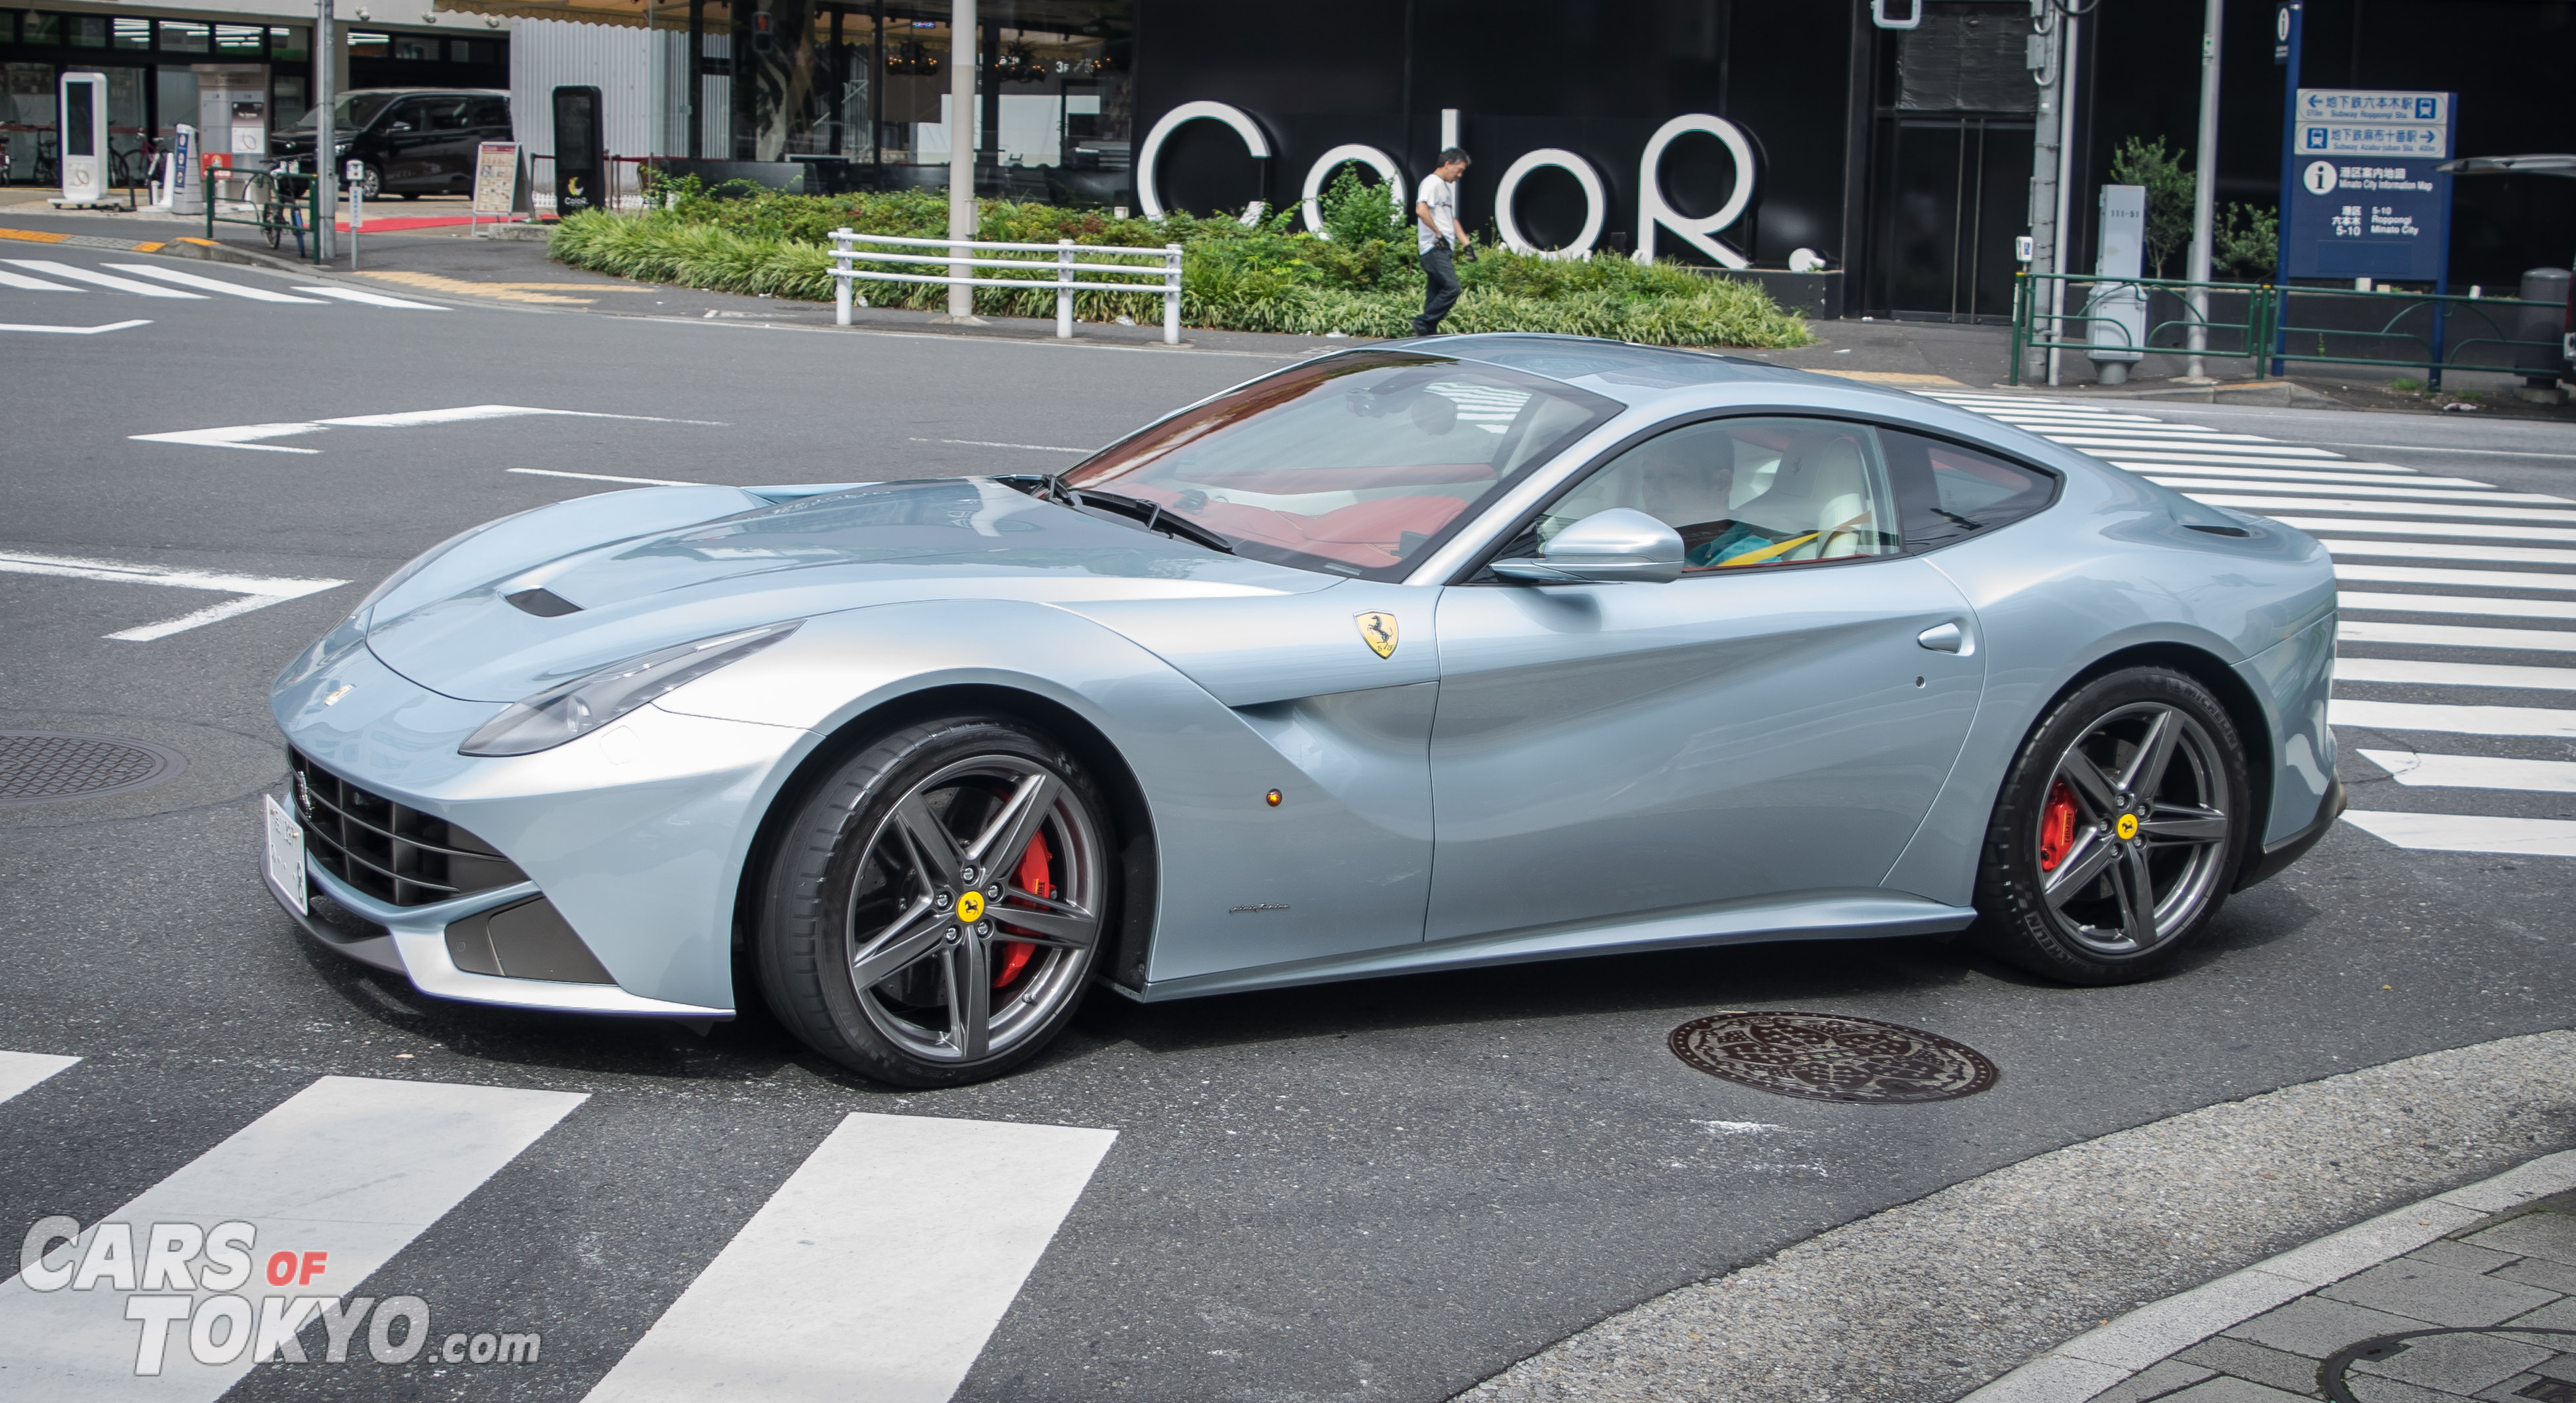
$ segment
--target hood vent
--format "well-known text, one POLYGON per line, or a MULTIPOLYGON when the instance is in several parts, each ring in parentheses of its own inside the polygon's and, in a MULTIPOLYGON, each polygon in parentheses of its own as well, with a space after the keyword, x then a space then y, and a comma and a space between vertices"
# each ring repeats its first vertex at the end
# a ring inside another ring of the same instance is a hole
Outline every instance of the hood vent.
POLYGON ((547 618, 559 617, 580 611, 581 607, 544 588, 534 588, 513 593, 504 597, 508 603, 531 615, 547 618))

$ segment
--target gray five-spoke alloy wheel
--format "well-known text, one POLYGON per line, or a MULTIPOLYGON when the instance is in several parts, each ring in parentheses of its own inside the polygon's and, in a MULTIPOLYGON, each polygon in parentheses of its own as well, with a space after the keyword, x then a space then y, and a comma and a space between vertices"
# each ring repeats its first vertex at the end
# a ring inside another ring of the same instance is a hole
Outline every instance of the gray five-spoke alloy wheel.
POLYGON ((1041 731, 1009 717, 958 717, 921 722, 882 735, 825 773, 778 833, 757 937, 761 982, 772 1012, 809 1047, 871 1078, 906 1086, 954 1085, 994 1075, 1034 1054, 1067 1023, 1090 983, 1120 890, 1115 824, 1082 763, 1041 731))
POLYGON ((2043 896, 2070 940, 2101 955, 2137 955, 2157 947, 2197 918, 2224 876, 2232 833, 2230 784, 2214 740, 2200 722, 2171 704, 2138 701, 2105 715, 2060 755, 2035 836, 2043 896))
POLYGON ((1031 757, 994 753, 953 762, 914 785, 881 820, 847 906, 844 955, 856 1001, 878 1033, 912 1057, 931 1063, 972 1063, 1007 1054, 1051 1021, 1050 1015, 1079 993, 1100 939, 1104 851, 1097 823, 1083 799, 1056 772, 1031 757))

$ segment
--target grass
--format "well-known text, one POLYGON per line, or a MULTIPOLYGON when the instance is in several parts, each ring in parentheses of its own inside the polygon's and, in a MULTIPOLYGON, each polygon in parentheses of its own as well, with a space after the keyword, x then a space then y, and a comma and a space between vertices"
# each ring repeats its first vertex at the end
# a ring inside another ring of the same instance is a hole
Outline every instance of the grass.
MULTIPOLYGON (((1382 196, 1346 171, 1326 198, 1328 241, 1293 227, 1294 211, 1248 226, 1226 219, 1117 220, 1094 211, 995 201, 981 201, 979 237, 987 241, 1183 247, 1183 323, 1212 329, 1383 337, 1404 335, 1422 304, 1424 280, 1412 256, 1409 230, 1382 196)), ((686 180, 657 188, 664 207, 635 216, 592 210, 564 219, 551 236, 550 255, 568 265, 650 282, 814 301, 833 297, 827 234, 835 228, 936 238, 945 232, 946 199, 936 191, 829 198, 760 193, 745 199, 713 199, 686 180)), ((1617 255, 1556 261, 1492 248, 1461 268, 1462 296, 1443 327, 1449 332, 1548 331, 1677 346, 1787 347, 1813 341, 1803 318, 1778 307, 1760 286, 1665 263, 1642 266, 1617 255)), ((1079 320, 1160 322, 1158 294, 1077 293, 1079 320)), ((1053 317, 1053 289, 977 288, 974 308, 984 316, 1053 317)), ((947 288, 934 284, 862 283, 871 305, 925 309, 945 307, 947 288)))

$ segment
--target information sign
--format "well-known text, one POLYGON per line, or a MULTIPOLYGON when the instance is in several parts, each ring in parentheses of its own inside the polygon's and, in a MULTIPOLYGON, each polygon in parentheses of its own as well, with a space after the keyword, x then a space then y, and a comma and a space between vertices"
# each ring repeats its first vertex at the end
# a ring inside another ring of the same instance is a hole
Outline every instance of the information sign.
POLYGON ((2433 169, 2450 154, 2455 95, 2446 93, 2301 89, 2296 92, 2290 146, 2284 157, 2291 177, 2282 230, 2286 277, 2440 283, 2446 267, 2450 177, 2433 169))
POLYGON ((513 142, 486 142, 478 145, 470 213, 477 216, 506 216, 513 212, 516 203, 520 145, 513 142))

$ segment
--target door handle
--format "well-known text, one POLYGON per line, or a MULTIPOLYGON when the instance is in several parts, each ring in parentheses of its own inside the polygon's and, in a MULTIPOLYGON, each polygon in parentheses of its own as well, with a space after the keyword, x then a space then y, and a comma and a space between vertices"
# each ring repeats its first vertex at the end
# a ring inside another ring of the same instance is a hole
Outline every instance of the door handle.
POLYGON ((1946 622, 1925 630, 1918 635, 1917 643, 1927 650, 1963 654, 1967 651, 1967 636, 1963 628, 1956 622, 1946 622))

